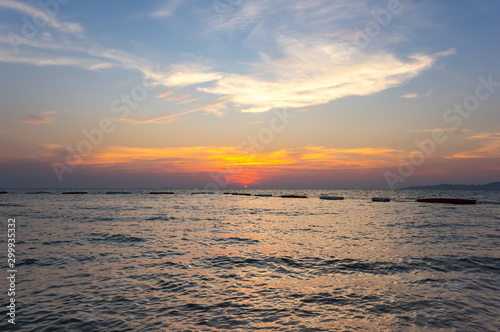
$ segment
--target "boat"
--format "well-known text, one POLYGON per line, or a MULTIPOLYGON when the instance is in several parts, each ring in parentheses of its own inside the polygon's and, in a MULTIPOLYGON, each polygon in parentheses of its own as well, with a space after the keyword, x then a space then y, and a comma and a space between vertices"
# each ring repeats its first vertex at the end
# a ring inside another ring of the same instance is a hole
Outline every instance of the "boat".
POLYGON ((109 195, 114 194, 132 194, 131 192, 123 191, 109 191, 107 192, 105 193, 107 194, 111 194, 109 195))
POLYGON ((156 195, 169 194, 174 194, 174 192, 150 192, 150 194, 156 195))
POLYGON ((303 195, 295 195, 291 194, 293 195, 282 195, 279 197, 284 198, 307 198, 307 196, 303 195))
POLYGON ((246 196, 251 196, 251 194, 249 193, 240 193, 237 195, 246 196))
POLYGON ((0 191, 0 194, 8 194, 8 192, 6 191, 0 191))
POLYGON ((319 197, 320 199, 327 200, 344 200, 344 197, 337 196, 333 196, 323 195, 319 197))
POLYGON ((256 194, 253 196, 262 197, 271 197, 274 195, 270 194, 256 194))
POLYGON ((192 195, 197 195, 210 194, 214 194, 214 192, 191 192, 192 195))
POLYGON ((390 202, 390 198, 386 197, 372 197, 372 201, 375 202, 390 202))
POLYGON ((51 192, 45 191, 38 191, 34 192, 26 192, 26 194, 52 194, 51 192))
POLYGON ((71 192, 62 192, 62 194, 69 194, 73 195, 78 194, 88 194, 88 192, 73 191, 71 192))
POLYGON ((477 201, 472 199, 467 199, 447 198, 425 198, 423 199, 417 199, 416 202, 429 203, 436 203, 455 204, 477 204, 477 201))

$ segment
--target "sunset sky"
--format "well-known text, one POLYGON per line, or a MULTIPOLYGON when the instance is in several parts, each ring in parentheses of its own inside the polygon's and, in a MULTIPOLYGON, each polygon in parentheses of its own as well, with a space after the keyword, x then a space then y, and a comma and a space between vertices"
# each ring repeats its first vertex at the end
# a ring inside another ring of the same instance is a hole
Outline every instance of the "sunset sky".
POLYGON ((278 0, 192 0, 140 1, 50 0, 32 1, 0 0, 0 188, 23 187, 145 187, 202 188, 210 184, 220 188, 385 188, 446 183, 481 184, 500 180, 500 19, 499 0, 422 1, 278 0))

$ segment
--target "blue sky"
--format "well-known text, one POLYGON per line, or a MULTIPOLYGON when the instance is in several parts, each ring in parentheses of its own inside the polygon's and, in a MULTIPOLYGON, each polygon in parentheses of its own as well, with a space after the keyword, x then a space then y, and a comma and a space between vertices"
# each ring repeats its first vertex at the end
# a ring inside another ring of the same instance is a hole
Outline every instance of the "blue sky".
POLYGON ((226 186, 285 187, 386 187, 447 182, 481 183, 498 180, 500 145, 498 137, 500 91, 493 91, 466 117, 461 115, 460 123, 443 119, 448 109, 472 96, 482 81, 500 82, 498 42, 500 4, 496 1, 291 1, 231 0, 203 1, 32 1, 0 0, 0 154, 0 187, 33 186, 66 187, 79 186, 200 186, 213 181, 213 174, 228 173, 232 179, 226 186), (432 130, 442 129, 447 138, 427 155, 415 142, 432 139, 432 130), (283 130, 272 130, 272 137, 265 137, 277 112, 291 114, 283 130), (93 143, 83 132, 96 132, 104 118, 110 120, 112 129, 93 143), (411 162, 414 171, 407 174, 400 168, 418 153, 423 162, 411 162), (78 164, 68 163, 68 151, 75 151, 78 164), (245 144, 249 137, 258 137, 258 147, 245 144), (85 153, 86 140, 91 143, 89 153, 85 153), (232 165, 238 165, 238 171, 226 171, 232 165))

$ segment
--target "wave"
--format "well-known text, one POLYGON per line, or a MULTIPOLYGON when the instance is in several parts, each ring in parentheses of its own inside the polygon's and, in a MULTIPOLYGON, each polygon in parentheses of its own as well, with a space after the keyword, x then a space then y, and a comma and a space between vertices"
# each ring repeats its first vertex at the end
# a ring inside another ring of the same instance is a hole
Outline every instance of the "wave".
POLYGON ((222 242, 228 244, 256 244, 260 242, 259 240, 249 238, 233 237, 222 237, 218 238, 212 239, 217 242, 222 242))
POLYGON ((145 219, 145 220, 152 221, 167 221, 179 219, 175 217, 157 216, 153 216, 155 217, 150 217, 145 219))
POLYGON ((138 237, 121 234, 114 234, 104 233, 102 234, 98 233, 94 233, 89 235, 93 236, 87 240, 94 242, 109 242, 126 243, 130 243, 143 242, 148 241, 144 238, 138 237))

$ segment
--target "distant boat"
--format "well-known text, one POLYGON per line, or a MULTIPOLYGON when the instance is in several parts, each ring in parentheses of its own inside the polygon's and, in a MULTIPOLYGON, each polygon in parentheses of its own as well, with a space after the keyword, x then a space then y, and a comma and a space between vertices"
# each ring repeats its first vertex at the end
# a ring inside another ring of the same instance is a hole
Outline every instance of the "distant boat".
POLYGON ((303 195, 282 195, 279 197, 286 198, 307 198, 307 196, 303 195))
POLYGON ((419 199, 415 200, 418 202, 429 203, 437 203, 456 204, 477 204, 476 200, 468 199, 447 198, 426 198, 424 199, 419 199))
POLYGON ((327 200, 344 200, 344 197, 337 196, 333 196, 323 195, 319 197, 320 199, 327 200))
POLYGON ((45 191, 39 191, 35 192, 26 192, 26 194, 52 194, 51 192, 45 191))
POLYGON ((0 191, 0 194, 8 194, 8 192, 6 191, 0 191))
POLYGON ((375 202, 390 202, 390 198, 386 197, 372 197, 372 201, 375 202))
POLYGON ((132 194, 131 192, 123 191, 110 191, 106 192, 106 194, 132 194))
POLYGON ((191 194, 195 195, 208 194, 214 194, 214 192, 191 192, 191 194))
POLYGON ((72 194, 70 195, 79 194, 88 194, 88 192, 83 192, 75 191, 73 192, 62 192, 62 194, 72 194))
POLYGON ((170 194, 174 194, 174 192, 150 192, 150 194, 155 195, 159 195, 170 194))
POLYGON ((270 194, 256 194, 253 196, 262 197, 271 197, 274 195, 270 194))
POLYGON ((249 193, 240 193, 237 195, 246 196, 251 196, 251 194, 249 193))

